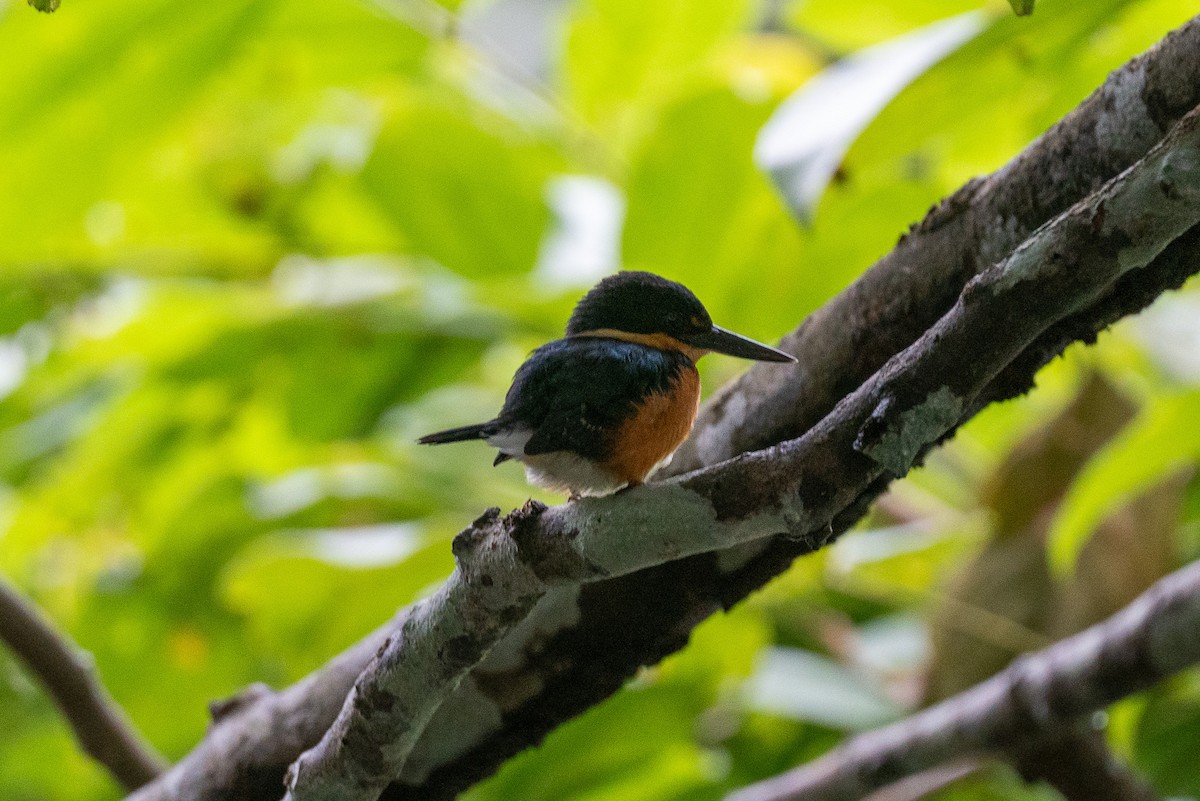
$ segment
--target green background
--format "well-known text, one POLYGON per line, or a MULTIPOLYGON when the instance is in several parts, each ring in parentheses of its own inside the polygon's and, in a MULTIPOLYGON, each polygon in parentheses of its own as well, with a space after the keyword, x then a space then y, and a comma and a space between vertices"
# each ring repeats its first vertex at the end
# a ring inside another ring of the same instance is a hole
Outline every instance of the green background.
MULTIPOLYGON (((782 100, 831 61, 980 5, 958 0, 579 0, 554 5, 507 50, 497 22, 516 4, 346 0, 67 0, 52 16, 0 0, 0 569, 95 657, 100 676, 146 736, 171 759, 185 754, 205 732, 207 704, 257 680, 279 686, 299 678, 437 584, 452 568, 448 539, 487 506, 516 507, 531 493, 516 464, 494 468, 483 445, 419 448, 417 435, 492 416, 525 353, 560 333, 572 303, 597 275, 620 266, 653 270, 691 286, 721 325, 773 342, 879 258, 930 205, 972 176, 996 169, 1087 95, 1109 72, 1200 10, 1184 0, 1045 0, 1019 19, 1003 2, 984 7, 987 29, 905 89, 852 145, 807 227, 799 226, 750 155, 759 130, 782 100), (610 201, 620 229, 582 268, 549 245, 569 226, 555 197, 581 184, 610 201)), ((1200 372, 1186 346, 1200 341, 1200 295, 1185 291, 1050 365, 1029 397, 988 410, 886 498, 858 530, 696 631, 691 644, 470 792, 469 799, 706 799, 816 756, 850 732, 894 718, 1114 609, 1156 577, 1198 554, 1200 490, 1191 473, 1200 453, 1200 372), (1087 443, 1079 420, 1108 420, 1114 439, 1087 443)), ((120 790, 76 748, 54 706, 6 652, 0 652, 0 797, 16 801, 119 798, 120 790)), ((1108 735, 1115 749, 1169 794, 1200 795, 1200 674, 1192 672, 1109 710, 1108 735)), ((942 801, 1054 797, 995 767, 940 793, 942 801)), ((718 355, 702 365, 708 393, 746 366, 718 355)))

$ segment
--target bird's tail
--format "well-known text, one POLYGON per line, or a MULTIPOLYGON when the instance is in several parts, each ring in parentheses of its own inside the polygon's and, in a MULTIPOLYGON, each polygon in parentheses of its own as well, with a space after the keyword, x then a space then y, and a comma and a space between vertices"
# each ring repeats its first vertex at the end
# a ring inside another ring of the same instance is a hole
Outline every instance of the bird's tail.
POLYGON ((441 444, 486 438, 486 430, 490 427, 490 422, 459 427, 433 433, 420 437, 417 443, 424 444, 441 444))

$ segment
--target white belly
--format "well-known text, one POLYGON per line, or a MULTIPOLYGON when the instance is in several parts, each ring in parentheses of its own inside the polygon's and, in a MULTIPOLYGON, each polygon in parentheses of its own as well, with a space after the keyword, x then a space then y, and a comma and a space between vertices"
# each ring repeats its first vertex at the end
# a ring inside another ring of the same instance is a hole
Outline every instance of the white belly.
POLYGON ((488 443, 513 459, 524 464, 527 478, 531 483, 544 489, 557 492, 568 492, 575 495, 604 495, 619 489, 625 483, 587 459, 566 451, 559 451, 535 455, 526 455, 523 448, 533 433, 527 429, 516 429, 496 434, 486 439, 488 443))
POLYGON ((524 463, 527 478, 532 483, 550 491, 565 491, 575 495, 603 495, 611 493, 623 486, 625 482, 602 469, 592 462, 577 455, 564 451, 558 451, 534 456, 520 455, 513 457, 524 463))

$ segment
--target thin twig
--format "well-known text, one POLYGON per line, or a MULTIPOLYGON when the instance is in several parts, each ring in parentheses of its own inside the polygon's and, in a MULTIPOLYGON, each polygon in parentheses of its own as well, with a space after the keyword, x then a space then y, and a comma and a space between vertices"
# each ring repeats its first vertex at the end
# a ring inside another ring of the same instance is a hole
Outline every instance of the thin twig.
POLYGON ((976 757, 971 757, 953 761, 910 776, 885 786, 861 800, 863 801, 919 801, 964 779, 980 772, 988 765, 987 760, 976 757))
POLYGON ((66 718, 83 750, 104 766, 125 789, 133 790, 155 779, 166 769, 166 763, 141 736, 100 682, 91 657, 51 625, 39 611, 0 576, 0 637, 47 690, 66 718))
POLYGON ((1026 655, 989 680, 895 724, 854 737, 815 762, 728 795, 727 801, 854 801, 902 776, 910 775, 957 758, 994 751, 1007 751, 1074 725, 1078 719, 1200 662, 1200 591, 1200 562, 1196 562, 1159 581, 1130 605, 1107 620, 1042 651, 1026 655))

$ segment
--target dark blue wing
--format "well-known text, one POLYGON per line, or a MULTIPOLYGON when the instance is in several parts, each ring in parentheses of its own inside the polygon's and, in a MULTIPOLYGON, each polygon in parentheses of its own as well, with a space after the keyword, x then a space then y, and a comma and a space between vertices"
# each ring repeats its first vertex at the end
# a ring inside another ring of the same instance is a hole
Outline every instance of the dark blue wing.
POLYGON ((529 455, 566 450, 591 459, 601 459, 608 456, 613 432, 633 413, 634 406, 649 394, 666 391, 680 371, 689 364, 687 357, 681 354, 614 339, 581 337, 554 341, 536 350, 517 372, 497 422, 505 426, 527 427, 534 432, 523 450, 529 455))

